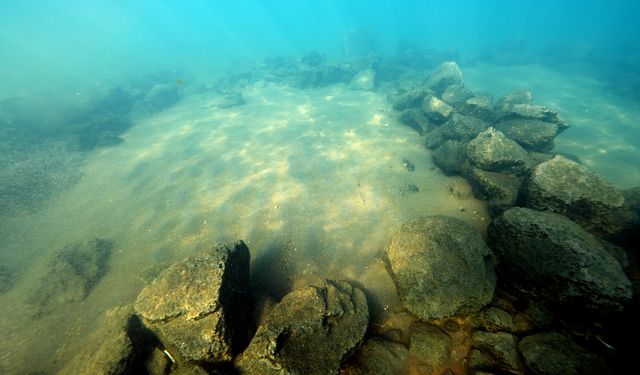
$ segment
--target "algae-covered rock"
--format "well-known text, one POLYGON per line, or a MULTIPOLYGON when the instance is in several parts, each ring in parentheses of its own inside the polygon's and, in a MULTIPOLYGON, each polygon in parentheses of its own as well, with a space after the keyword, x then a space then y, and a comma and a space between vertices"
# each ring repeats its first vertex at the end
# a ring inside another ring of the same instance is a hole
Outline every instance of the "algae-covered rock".
POLYGON ((421 322, 417 322, 411 326, 409 351, 410 355, 432 368, 439 368, 444 366, 450 361, 452 346, 452 340, 446 333, 439 328, 433 325, 421 322))
POLYGON ((433 121, 439 124, 444 122, 450 117, 454 110, 455 109, 444 101, 432 95, 426 95, 423 106, 423 110, 427 117, 433 121))
POLYGON ((450 316, 454 314, 477 311, 490 301, 493 296, 496 279, 493 267, 491 252, 477 232, 469 225, 457 219, 443 216, 431 216, 407 222, 394 234, 386 251, 390 266, 391 274, 403 305, 412 313, 425 320, 450 316))
POLYGON ((610 373, 605 363, 602 359, 583 348, 568 337, 555 332, 546 332, 528 336, 521 340, 519 347, 527 367, 535 374, 548 375, 605 375, 610 373))
POLYGON ((605 233, 610 231, 610 216, 615 209, 623 205, 624 199, 619 189, 583 166, 562 156, 558 155, 552 159, 536 166, 523 184, 523 194, 526 205, 531 208, 555 212, 566 216, 590 230, 605 233))
POLYGON ((508 371, 506 372, 515 373, 519 371, 517 344, 517 338, 510 333, 502 332, 491 332, 477 331, 472 336, 471 342, 473 350, 470 352, 469 367, 474 369, 508 371))
POLYGON ((620 311, 631 296, 631 285, 617 260, 603 248, 602 244, 592 235, 564 216, 553 213, 515 207, 506 211, 492 222, 488 229, 488 242, 500 262, 500 275, 528 290, 539 294, 552 303, 565 307, 572 306, 577 309, 589 308, 604 313, 620 311))
POLYGON ((247 320, 250 309, 249 250, 241 240, 232 246, 220 245, 201 255, 191 257, 184 261, 173 265, 164 271, 138 295, 134 305, 136 312, 143 318, 144 322, 177 357, 186 361, 218 363, 232 360, 239 346, 246 340, 247 320))
POLYGON ((433 151, 432 156, 435 164, 444 172, 450 174, 458 173, 463 170, 463 166, 466 160, 464 145, 462 142, 452 140, 448 140, 433 151))
POLYGON ((520 173, 525 170, 527 163, 528 155, 526 151, 514 141, 504 136, 502 132, 490 128, 480 133, 466 145, 466 154, 470 161, 477 167, 487 171, 520 173))
POLYGON ((445 62, 438 67, 430 76, 427 82, 426 86, 434 92, 437 96, 441 96, 448 87, 452 85, 463 85, 463 75, 457 64, 454 62, 445 62))
POLYGON ((342 364, 354 351, 362 341, 368 326, 369 312, 364 292, 345 281, 328 280, 321 284, 294 291, 287 295, 274 307, 266 321, 261 324, 249 345, 236 361, 236 366, 241 374, 337 374, 342 364))
POLYGON ((544 152, 548 152, 552 150, 554 146, 553 142, 559 131, 558 125, 554 123, 546 122, 538 120, 526 119, 514 119, 501 122, 495 125, 496 129, 503 132, 505 136, 515 141, 528 150, 544 152))
POLYGON ((374 89, 375 85, 375 71, 372 69, 367 69, 361 71, 356 74, 349 84, 349 88, 353 90, 358 90, 369 91, 374 89))
POLYGON ((354 356, 347 367, 341 370, 341 374, 356 375, 368 375, 372 374, 383 375, 394 375, 407 373, 406 362, 408 351, 404 345, 377 337, 373 337, 366 340, 362 346, 354 356))

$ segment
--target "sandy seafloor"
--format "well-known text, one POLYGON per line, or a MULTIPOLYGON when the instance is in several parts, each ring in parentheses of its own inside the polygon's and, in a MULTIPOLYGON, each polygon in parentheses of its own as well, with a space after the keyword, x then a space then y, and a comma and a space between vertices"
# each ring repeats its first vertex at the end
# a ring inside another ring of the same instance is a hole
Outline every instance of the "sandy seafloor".
MULTIPOLYGON (((279 293, 322 277, 345 278, 361 283, 375 299, 374 316, 380 324, 393 312, 401 311, 391 279, 386 272, 381 257, 392 232, 409 219, 427 215, 441 214, 459 217, 483 232, 489 220, 483 202, 474 199, 466 182, 460 177, 446 177, 435 167, 420 135, 399 123, 383 93, 350 90, 344 85, 302 90, 273 83, 256 82, 242 93, 247 104, 223 110, 210 105, 217 99, 216 93, 191 93, 173 107, 151 117, 140 119, 123 137, 127 141, 116 147, 99 149, 91 155, 83 168, 83 178, 76 186, 52 198, 40 212, 29 217, 3 219, 3 247, 22 268, 22 275, 13 289, 0 297, 0 374, 56 371, 80 346, 82 337, 106 309, 132 302, 143 286, 166 265, 205 250, 216 243, 244 239, 251 250, 252 264, 264 285, 279 293), (24 299, 31 293, 52 254, 71 241, 84 241, 98 236, 116 241, 108 273, 82 304, 72 304, 34 320, 24 299), (415 164, 415 171, 405 169, 404 158, 415 164), (410 192, 409 184, 417 186, 420 192, 410 192)), ((463 69, 468 87, 475 91, 489 91, 496 96, 526 86, 534 93, 534 101, 560 111, 572 127, 557 139, 558 150, 579 156, 588 167, 624 188, 640 184, 640 173, 637 169, 640 110, 620 97, 606 97, 597 81, 582 77, 570 77, 539 66, 500 67, 479 65, 463 69)))

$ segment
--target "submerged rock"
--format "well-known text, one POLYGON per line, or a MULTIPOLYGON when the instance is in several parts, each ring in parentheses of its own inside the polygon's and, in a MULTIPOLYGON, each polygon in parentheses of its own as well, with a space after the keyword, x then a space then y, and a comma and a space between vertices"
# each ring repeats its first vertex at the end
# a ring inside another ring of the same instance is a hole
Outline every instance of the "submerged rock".
POLYGON ((432 125, 428 118, 426 116, 421 108, 412 108, 402 111, 399 117, 399 121, 404 124, 413 129, 421 135, 424 135, 435 127, 435 124, 432 125))
POLYGON ((450 118, 446 123, 435 129, 427 134, 426 144, 427 148, 432 149, 436 148, 448 140, 455 140, 465 142, 469 141, 476 137, 479 133, 488 128, 490 124, 474 117, 453 113, 450 118))
POLYGON ((369 91, 374 89, 375 85, 375 71, 372 69, 367 69, 361 71, 356 74, 349 84, 349 89, 356 90, 360 90, 369 91))
POLYGON ((460 109, 462 104, 469 99, 473 97, 473 92, 469 89, 462 85, 452 85, 447 87, 442 95, 442 99, 456 108, 460 109))
POLYGON ((145 325, 155 333, 177 358, 189 362, 204 362, 215 363, 232 361, 240 345, 245 344, 247 332, 247 321, 250 310, 249 250, 241 240, 231 246, 223 245, 215 247, 203 255, 191 257, 184 261, 171 266, 162 273, 138 295, 134 305, 136 311, 144 320, 145 325))
POLYGON ((463 85, 463 75, 457 64, 454 62, 445 62, 438 67, 430 76, 427 82, 426 86, 433 91, 439 98, 449 86, 456 85, 463 85))
POLYGON ((556 305, 573 306, 577 309, 589 308, 604 313, 620 311, 632 295, 630 283, 616 259, 604 249, 598 240, 575 223, 563 216, 557 214, 516 207, 506 211, 492 222, 488 229, 488 243, 498 257, 501 275, 525 289, 540 295, 556 305))
POLYGON ((409 354, 424 364, 434 369, 440 368, 446 365, 450 360, 452 345, 452 340, 446 333, 439 328, 433 325, 421 322, 417 322, 411 326, 409 354))
POLYGON ((311 286, 292 292, 284 297, 280 303, 275 306, 266 320, 258 329, 246 350, 236 359, 236 367, 243 374, 337 374, 342 364, 362 341, 368 326, 369 312, 364 292, 345 281, 328 280, 317 286, 311 286))
POLYGON ((517 345, 517 338, 510 333, 502 332, 491 333, 493 332, 476 331, 471 338, 472 349, 469 356, 469 367, 474 369, 506 371, 512 373, 517 373, 519 369, 517 345))
POLYGON ((525 170, 527 163, 528 155, 526 151, 514 141, 504 136, 502 132, 490 128, 480 133, 466 145, 466 155, 473 164, 484 170, 496 172, 507 172, 520 173, 525 170))
POLYGON ((427 117, 433 121, 439 124, 443 123, 450 117, 454 110, 455 109, 442 100, 432 95, 427 95, 424 101, 423 110, 427 117))
POLYGON ((525 337, 520 343, 519 347, 527 367, 535 374, 554 375, 602 375, 610 373, 605 363, 602 359, 586 350, 569 338, 556 332, 548 332, 546 333, 540 333, 525 337))
POLYGON ((492 214, 497 214, 516 205, 521 185, 521 179, 513 175, 504 173, 493 172, 473 167, 467 163, 463 167, 462 174, 471 184, 476 197, 487 200, 492 214))
POLYGON ((69 244, 59 251, 55 255, 48 264, 44 274, 40 279, 38 287, 33 292, 28 301, 36 307, 38 315, 50 309, 71 302, 82 302, 110 269, 108 265, 114 246, 113 241, 97 238, 86 242, 77 242, 69 244))
POLYGON ((564 215, 582 225, 587 229, 606 233, 610 231, 610 214, 624 203, 624 199, 619 189, 583 166, 559 155, 536 166, 524 183, 523 187, 524 199, 527 206, 535 209, 550 211, 564 215))
POLYGON ((402 225, 399 231, 394 234, 386 251, 390 266, 392 277, 403 305, 416 316, 425 320, 450 316, 454 314, 477 311, 490 301, 493 295, 496 280, 492 262, 492 254, 478 233, 469 225, 457 219, 443 216, 433 216, 410 221, 402 225))
MULTIPOLYGON (((146 344, 150 339, 143 331, 140 322, 133 314, 131 307, 119 307, 107 312, 88 336, 79 339, 84 341, 82 349, 57 373, 62 375, 67 374, 81 375, 108 374, 114 375, 139 373, 143 371, 145 352, 150 348, 146 344)), ((160 357, 165 370, 169 364, 168 358, 160 357)))
POLYGON ((557 124, 538 120, 524 119, 516 119, 501 122, 495 125, 496 129, 503 132, 507 137, 516 141, 523 147, 533 151, 548 152, 552 150, 554 146, 554 139, 559 131, 557 124))
POLYGON ((141 103, 144 106, 154 111, 159 111, 170 107, 179 101, 183 95, 177 84, 156 84, 146 94, 141 103))
POLYGON ((441 145, 432 152, 432 156, 435 164, 443 171, 448 174, 460 173, 466 160, 466 156, 463 143, 458 141, 448 140, 441 145))
POLYGON ((354 356, 350 363, 341 373, 353 375, 367 375, 371 374, 386 375, 394 375, 407 373, 406 362, 408 351, 404 345, 377 337, 372 337, 364 342, 361 348, 354 356))
POLYGON ((484 95, 480 95, 469 98, 460 105, 461 110, 467 115, 475 117, 485 121, 492 122, 495 118, 491 97, 484 95))

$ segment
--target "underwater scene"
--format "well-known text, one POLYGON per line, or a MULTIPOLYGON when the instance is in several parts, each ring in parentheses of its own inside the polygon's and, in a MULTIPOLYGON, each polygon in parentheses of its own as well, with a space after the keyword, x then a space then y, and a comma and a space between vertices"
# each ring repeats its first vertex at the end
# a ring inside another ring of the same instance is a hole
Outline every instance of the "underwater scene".
POLYGON ((635 374, 640 310, 640 50, 640 1, 468 0, 440 1, 241 0, 235 1, 5 0, 0 6, 0 344, 0 374, 434 374, 635 374))

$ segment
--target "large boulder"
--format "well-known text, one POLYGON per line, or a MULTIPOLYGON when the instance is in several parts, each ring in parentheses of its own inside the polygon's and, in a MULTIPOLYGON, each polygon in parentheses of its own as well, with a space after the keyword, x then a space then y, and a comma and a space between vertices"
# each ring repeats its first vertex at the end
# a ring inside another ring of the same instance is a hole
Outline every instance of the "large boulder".
POLYGON ((609 253, 595 237, 567 218, 558 214, 516 207, 506 211, 492 222, 488 229, 488 243, 498 258, 500 267, 501 276, 524 289, 540 295, 553 303, 563 306, 573 306, 578 309, 587 308, 604 313, 621 310, 632 294, 630 283, 617 260, 609 253))
POLYGON ((241 345, 246 344, 247 321, 251 306, 249 268, 249 250, 241 240, 233 245, 220 245, 201 255, 191 257, 184 261, 174 264, 164 271, 138 295, 134 305, 136 311, 143 319, 145 325, 153 331, 178 360, 185 362, 202 362, 217 363, 231 361, 241 345))
POLYGON ((527 367, 535 374, 548 375, 604 375, 610 373, 604 361, 599 357, 591 353, 576 343, 568 337, 555 332, 546 332, 528 336, 521 340, 519 347, 527 367))
POLYGON ((615 209, 623 205, 624 199, 619 189, 583 166, 562 156, 558 155, 552 159, 536 166, 523 184, 523 195, 526 206, 534 209, 550 211, 567 216, 590 230, 602 233, 608 233, 611 229, 610 216, 615 209))
POLYGON ((508 138, 501 132, 492 128, 490 128, 480 133, 466 145, 466 154, 470 161, 477 167, 487 171, 520 173, 524 171, 527 165, 528 155, 524 149, 514 141, 508 138))
POLYGON ((559 129, 557 124, 538 120, 524 119, 515 119, 501 122, 495 125, 496 129, 504 133, 505 136, 516 141, 524 148, 534 151, 547 152, 552 150, 554 146, 554 139, 558 133, 559 129))
POLYGON ((492 260, 492 253, 474 228, 459 219, 441 216, 431 216, 407 222, 394 234, 386 251, 392 276, 402 303, 410 312, 424 320, 446 317, 458 313, 474 312, 480 309, 492 299, 496 280, 492 260))
POLYGON ((458 65, 454 62, 445 62, 438 67, 430 76, 427 82, 426 86, 433 91, 439 98, 449 86, 456 85, 463 85, 463 75, 458 65))
POLYGON ((311 286, 292 292, 284 297, 273 309, 265 322, 261 324, 246 350, 236 359, 236 366, 241 374, 337 374, 342 364, 355 350, 362 341, 367 330, 369 319, 369 311, 364 292, 345 281, 328 280, 317 286, 311 286))

